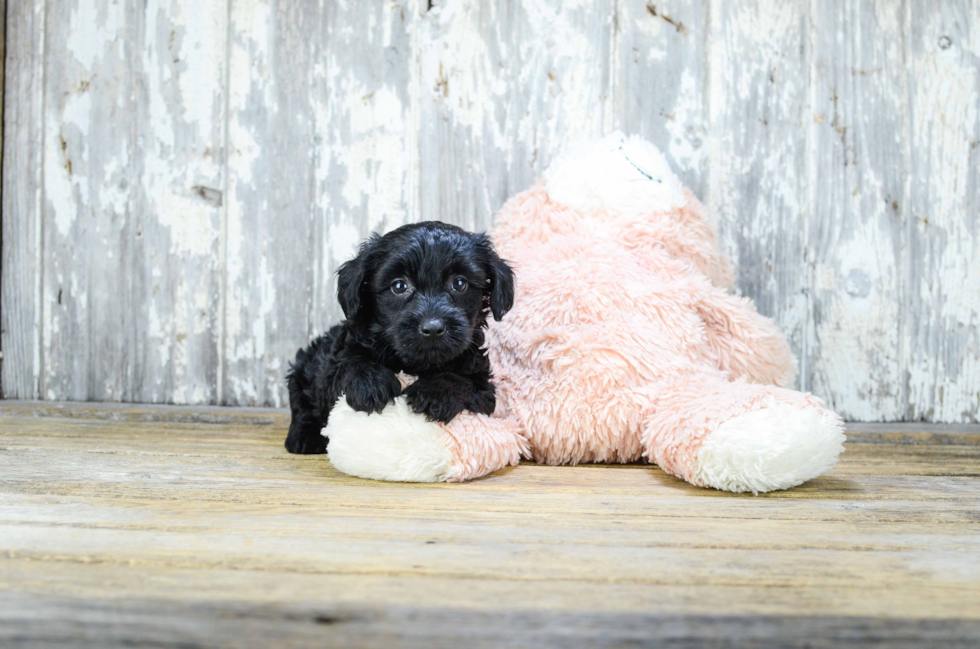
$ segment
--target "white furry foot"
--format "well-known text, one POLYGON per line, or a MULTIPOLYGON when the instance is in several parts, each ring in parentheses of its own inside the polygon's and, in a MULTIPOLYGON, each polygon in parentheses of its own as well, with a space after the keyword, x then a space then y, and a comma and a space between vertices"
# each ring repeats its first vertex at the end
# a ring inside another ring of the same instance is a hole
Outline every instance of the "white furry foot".
POLYGON ((764 408, 747 412, 724 422, 702 445, 699 453, 695 474, 707 486, 726 491, 759 493, 790 488, 801 484, 830 470, 837 463, 845 438, 842 422, 835 414, 825 409, 813 407, 801 408, 777 402, 764 408))
POLYGON ((446 434, 440 425, 412 412, 408 406, 405 397, 399 397, 378 414, 353 411, 342 396, 331 412, 328 424, 321 433, 329 439, 327 452, 332 465, 341 472, 358 477, 379 480, 403 482, 441 482, 448 478, 452 469, 452 457, 446 434))

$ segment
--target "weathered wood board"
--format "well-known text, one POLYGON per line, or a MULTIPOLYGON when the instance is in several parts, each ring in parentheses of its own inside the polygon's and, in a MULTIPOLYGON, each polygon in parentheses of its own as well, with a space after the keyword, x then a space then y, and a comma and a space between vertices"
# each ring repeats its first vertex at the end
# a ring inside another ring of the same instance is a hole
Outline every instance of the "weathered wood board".
POLYGON ((2 234, 0 257, 0 353, 4 354, 0 362, 0 387, 6 395, 34 398, 38 396, 38 383, 41 370, 41 343, 40 264, 42 259, 40 207, 41 196, 43 96, 44 7, 25 2, 12 2, 6 14, 4 93, 4 126, 2 208, 0 215, 2 234), (15 177, 11 172, 12 168, 18 170, 15 177))
POLYGON ((847 419, 977 422, 980 403, 980 2, 975 0, 814 1, 631 0, 569 1, 389 0, 373 3, 332 0, 26 0, 8 5, 0 305, 3 396, 28 398, 284 406, 286 364, 296 348, 342 315, 334 298, 334 272, 367 233, 426 218, 485 230, 506 198, 529 186, 560 150, 618 127, 651 139, 716 216, 724 247, 738 264, 738 288, 786 331, 799 361, 799 386, 823 396, 847 419))
POLYGON ((904 343, 907 349, 905 367, 908 378, 908 418, 942 421, 978 421, 980 404, 980 270, 977 266, 980 255, 980 1, 970 0, 935 2, 918 0, 912 3, 909 94, 911 123, 910 144, 909 206, 905 222, 908 284, 906 290, 904 343))
POLYGON ((808 385, 857 420, 900 420, 905 416, 906 398, 902 359, 904 259, 902 226, 908 165, 908 131, 905 8, 902 2, 850 0, 818 4, 820 11, 813 16, 815 36, 811 51, 813 112, 812 180, 816 192, 808 232, 812 269, 808 385))
POLYGON ((698 489, 647 465, 558 467, 523 464, 467 484, 393 484, 354 479, 334 471, 324 456, 289 456, 283 447, 285 415, 237 409, 62 407, 64 416, 33 416, 48 406, 34 402, 0 408, 0 644, 36 646, 230 646, 507 646, 733 646, 975 646, 980 639, 979 426, 919 426, 920 435, 957 436, 968 443, 894 444, 896 433, 878 424, 879 444, 848 444, 837 469, 796 489, 758 496, 698 489))

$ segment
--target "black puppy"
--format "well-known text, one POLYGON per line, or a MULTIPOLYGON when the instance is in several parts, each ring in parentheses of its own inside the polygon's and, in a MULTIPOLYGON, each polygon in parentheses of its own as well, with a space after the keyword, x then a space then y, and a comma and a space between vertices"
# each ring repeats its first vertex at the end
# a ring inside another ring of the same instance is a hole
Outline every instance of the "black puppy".
POLYGON ((439 222, 425 222, 401 227, 383 236, 373 235, 361 246, 357 256, 338 270, 338 298, 346 319, 299 351, 287 377, 293 419, 284 445, 292 453, 325 453, 327 440, 320 434, 338 397, 344 394, 349 405, 356 411, 379 412, 402 391, 396 373, 402 371, 419 378, 404 391, 411 409, 433 420, 447 423, 464 409, 490 415, 496 406, 488 357, 482 348, 488 310, 497 321, 513 306, 514 278, 509 265, 498 257, 488 237, 439 222))

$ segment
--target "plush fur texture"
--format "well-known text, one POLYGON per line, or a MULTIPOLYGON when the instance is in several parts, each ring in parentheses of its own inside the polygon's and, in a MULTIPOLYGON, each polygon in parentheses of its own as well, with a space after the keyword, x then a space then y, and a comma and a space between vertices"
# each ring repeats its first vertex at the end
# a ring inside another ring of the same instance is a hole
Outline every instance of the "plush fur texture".
POLYGON ((843 435, 840 424, 828 411, 818 407, 800 407, 773 400, 764 404, 761 408, 743 413, 725 421, 702 444, 692 475, 693 482, 718 489, 737 492, 750 491, 756 493, 796 486, 822 474, 834 467, 842 449, 843 435))
MULTIPOLYGON (((355 411, 341 398, 331 412, 329 426, 322 430, 323 437, 329 437, 328 456, 335 468, 347 474, 369 479, 408 482, 459 482, 478 478, 501 467, 518 464, 522 455, 528 454, 527 444, 515 423, 464 412, 454 418, 451 428, 412 413, 404 397, 399 397, 378 415, 355 411)), ((403 387, 409 387, 415 378, 404 374, 398 374, 403 387)))
POLYGON ((370 414, 353 410, 343 399, 337 402, 330 415, 332 431, 328 447, 328 455, 334 467, 347 474, 368 479, 413 482, 444 482, 452 473, 453 459, 447 434, 441 426, 413 413, 409 407, 406 398, 400 396, 380 414, 370 414), (372 434, 363 436, 360 432, 369 429, 372 434))
MULTIPOLYGON (((486 473, 514 461, 503 449, 525 447, 524 456, 548 464, 649 461, 692 484, 734 491, 761 492, 792 487, 833 467, 843 446, 841 420, 813 396, 787 389, 794 382, 795 365, 785 340, 770 320, 758 314, 750 301, 731 294, 732 269, 718 248, 715 231, 699 201, 680 184, 654 146, 617 133, 587 148, 558 160, 537 185, 511 199, 499 212, 493 236, 499 253, 513 262, 518 278, 515 306, 506 319, 490 325, 486 343, 497 386, 497 407, 493 417, 476 417, 486 424, 483 469, 486 473)), ((468 425, 458 418, 444 428, 450 437, 468 425)), ((464 463, 463 453, 450 445, 454 466, 464 463)), ((373 435, 369 420, 359 433, 373 435)))
POLYGON ((288 375, 292 421, 284 446, 292 453, 324 453, 328 441, 320 434, 340 396, 354 412, 380 413, 403 392, 397 373, 405 372, 419 378, 404 390, 404 402, 412 412, 446 424, 464 410, 490 415, 495 409, 495 393, 484 345, 488 313, 499 320, 513 304, 514 286, 512 269, 497 255, 488 237, 442 223, 428 222, 403 226, 383 236, 374 235, 362 245, 356 257, 338 270, 338 297, 347 319, 299 351, 288 375))

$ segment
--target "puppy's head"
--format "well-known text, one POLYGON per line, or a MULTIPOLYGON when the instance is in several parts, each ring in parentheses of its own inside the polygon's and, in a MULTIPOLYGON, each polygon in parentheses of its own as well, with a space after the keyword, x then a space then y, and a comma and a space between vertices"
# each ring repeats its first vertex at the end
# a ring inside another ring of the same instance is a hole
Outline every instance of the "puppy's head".
POLYGON ((489 311, 497 321, 512 307, 514 296, 514 282, 512 270, 496 253, 486 234, 471 234, 455 226, 436 222, 425 222, 401 227, 383 236, 374 235, 362 245, 357 256, 338 270, 338 297, 348 322, 377 331, 387 346, 408 366, 419 368, 437 366, 455 358, 468 349, 474 340, 474 333, 484 326, 489 311))

